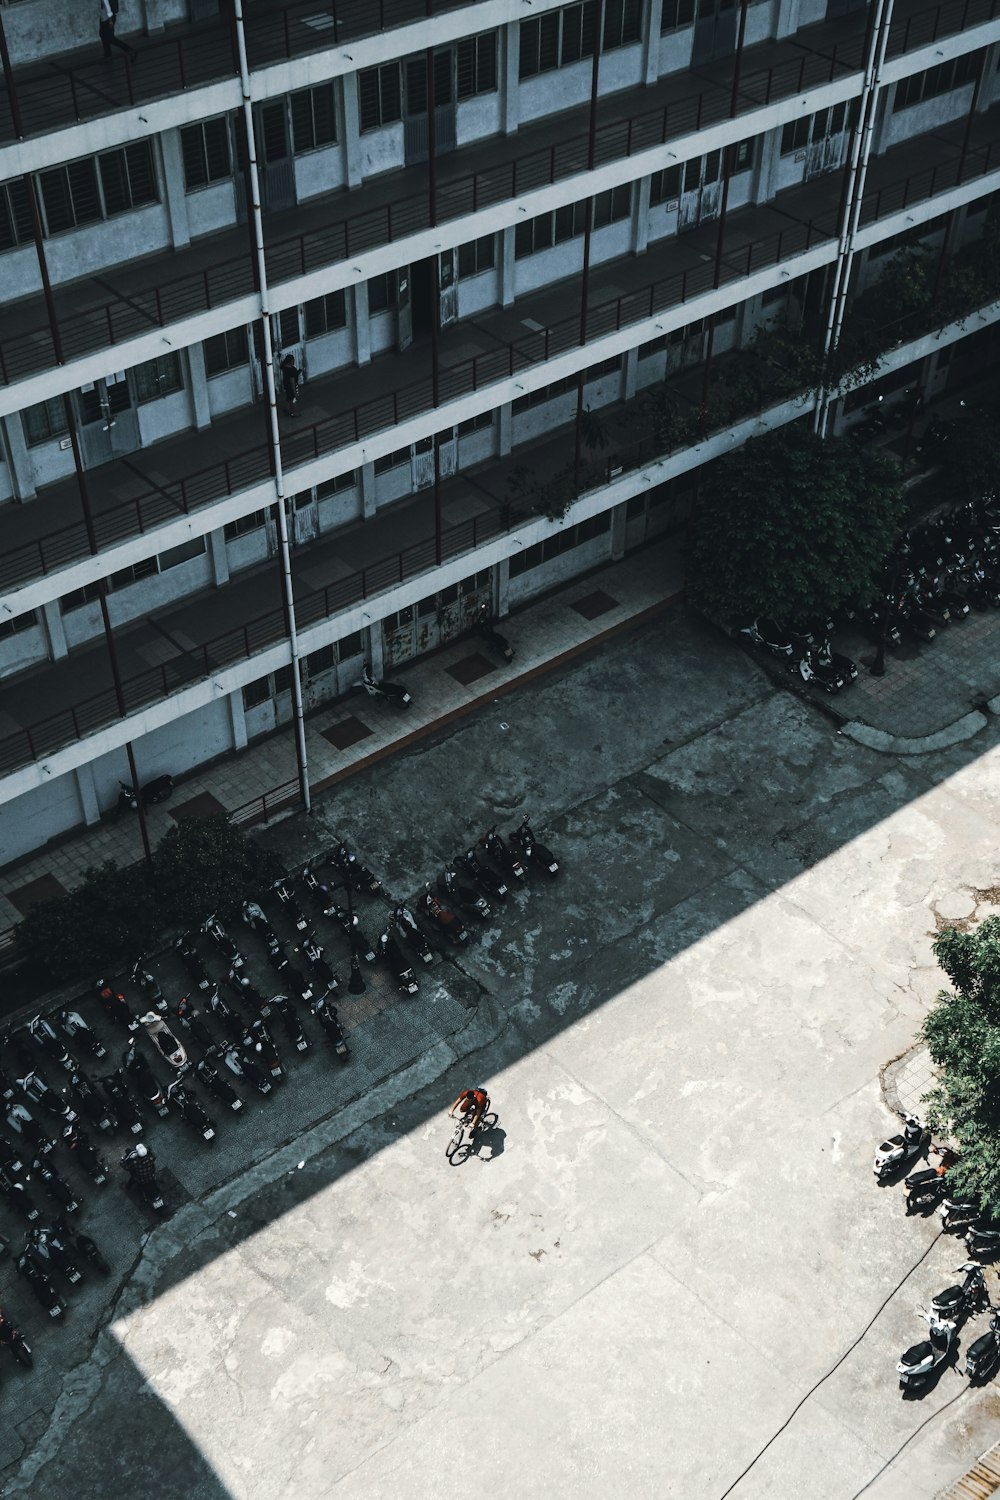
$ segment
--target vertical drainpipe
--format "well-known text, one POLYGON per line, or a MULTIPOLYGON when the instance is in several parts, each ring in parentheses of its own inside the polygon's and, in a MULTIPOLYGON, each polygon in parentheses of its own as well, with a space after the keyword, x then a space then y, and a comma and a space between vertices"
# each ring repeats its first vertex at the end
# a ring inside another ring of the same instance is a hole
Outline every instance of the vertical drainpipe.
POLYGON ((242 0, 234 0, 235 31, 243 105, 243 130, 250 203, 251 234, 259 294, 263 349, 263 369, 267 394, 271 458, 277 496, 275 510, 281 566, 283 597, 292 665, 292 691, 297 763, 301 799, 306 812, 311 811, 303 705, 299 668, 299 655, 279 431, 268 291, 252 105, 243 16, 242 0))
POLYGON ((831 400, 825 381, 826 368, 840 338, 855 253, 854 244, 861 209, 874 129, 882 67, 892 18, 893 0, 877 0, 872 25, 857 127, 853 133, 842 224, 823 353, 824 377, 819 394, 813 428, 821 438, 826 436, 831 400))
POLYGON ((19 141, 24 139, 24 132, 17 93, 3 22, 2 12, 0 12, 0 62, 10 102, 11 116, 16 137, 19 141))
MULTIPOLYGON (((599 74, 605 10, 605 0, 597 0, 595 20, 594 50, 592 62, 591 96, 590 103, 587 171, 593 173, 596 154, 596 116, 599 91, 599 74)), ((594 198, 592 194, 587 198, 581 284, 580 348, 586 344, 591 245, 593 222, 594 198)), ((581 443, 584 390, 586 367, 579 372, 575 430, 573 489, 578 497, 580 490, 581 443)))
MULTIPOLYGON (((428 210, 430 227, 437 227, 436 185, 436 100, 434 66, 434 48, 427 47, 425 57, 428 122, 428 210)), ((439 254, 434 252, 431 261, 431 315, 432 406, 436 409, 440 401, 440 357, 439 353, 440 319, 439 254)), ((435 559, 437 567, 441 565, 443 555, 440 456, 440 432, 434 431, 432 442, 434 472, 433 489, 435 545, 435 559)), ((432 0, 427 0, 427 17, 433 14, 432 0)), ((411 270, 410 278, 411 316, 413 291, 411 270)))
MULTIPOLYGON (((56 362, 60 367, 66 364, 47 263, 35 181, 31 174, 25 174, 24 178, 31 216, 33 239, 56 362)), ((66 389, 62 395, 64 413, 70 440, 76 478, 90 554, 96 558, 100 551, 93 519, 85 468, 80 447, 75 414, 70 392, 66 389)), ((127 719, 127 707, 107 600, 107 578, 102 574, 97 583, 102 622, 119 716, 123 720, 127 719)), ((125 744, 131 782, 136 798, 139 828, 146 862, 151 864, 152 854, 132 742, 129 738, 125 744)), ((13 115, 16 92, 11 92, 13 115)))

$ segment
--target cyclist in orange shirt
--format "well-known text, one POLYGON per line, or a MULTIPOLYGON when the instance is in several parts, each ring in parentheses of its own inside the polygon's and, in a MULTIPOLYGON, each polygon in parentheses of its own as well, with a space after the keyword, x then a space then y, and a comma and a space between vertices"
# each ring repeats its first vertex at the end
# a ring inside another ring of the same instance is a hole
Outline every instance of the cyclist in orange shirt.
POLYGON ((489 1096, 481 1086, 471 1089, 464 1089, 455 1100, 449 1111, 449 1117, 453 1117, 457 1108, 461 1108, 463 1118, 470 1131, 470 1136, 474 1134, 489 1108, 489 1096))

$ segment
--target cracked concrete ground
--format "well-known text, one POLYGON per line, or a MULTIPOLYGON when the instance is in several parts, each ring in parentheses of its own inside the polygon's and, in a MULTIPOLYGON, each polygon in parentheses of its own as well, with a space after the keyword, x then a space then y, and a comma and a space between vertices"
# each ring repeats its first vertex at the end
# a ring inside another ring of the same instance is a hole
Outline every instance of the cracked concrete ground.
POLYGON ((437 960, 418 998, 358 1020, 352 1069, 333 1075, 310 1062, 276 1106, 256 1109, 212 1158, 186 1153, 169 1162, 188 1200, 139 1247, 140 1214, 111 1189, 90 1195, 83 1226, 100 1239, 120 1224, 116 1273, 130 1268, 125 1286, 90 1284, 65 1329, 43 1329, 26 1302, 38 1363, 29 1377, 5 1370, 9 1418, 4 1496, 64 1500, 423 1496, 470 1474, 494 1496, 799 1497, 821 1500, 929 1500, 992 1441, 1000 1400, 949 1370, 921 1402, 902 1402, 893 1370, 900 1351, 920 1336, 919 1310, 950 1279, 962 1251, 929 1221, 905 1219, 901 1191, 872 1186, 870 1154, 892 1120, 879 1096, 879 1067, 908 1047, 939 981, 930 950, 937 915, 961 892, 998 886, 998 732, 913 764, 849 742, 814 709, 776 689, 751 659, 677 615, 644 627, 341 786, 314 814, 271 831, 290 863, 345 835, 396 892, 413 891, 485 825, 528 809, 565 864, 560 882, 520 892, 475 944, 437 960), (464 1083, 488 1084, 500 1121, 460 1167, 447 1166, 445 1106, 464 1083))

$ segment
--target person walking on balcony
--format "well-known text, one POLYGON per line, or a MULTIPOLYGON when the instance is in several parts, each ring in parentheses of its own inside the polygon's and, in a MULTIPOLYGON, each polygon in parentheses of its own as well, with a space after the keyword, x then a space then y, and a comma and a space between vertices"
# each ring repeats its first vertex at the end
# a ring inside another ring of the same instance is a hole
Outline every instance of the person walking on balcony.
POLYGON ((280 369, 287 417, 295 417, 299 415, 297 408, 299 383, 301 376, 301 370, 296 366, 294 356, 289 353, 282 359, 280 369))
POLYGON ((131 61, 137 57, 136 49, 118 38, 115 34, 119 0, 99 0, 99 34, 103 49, 103 60, 110 61, 112 46, 122 50, 131 61))

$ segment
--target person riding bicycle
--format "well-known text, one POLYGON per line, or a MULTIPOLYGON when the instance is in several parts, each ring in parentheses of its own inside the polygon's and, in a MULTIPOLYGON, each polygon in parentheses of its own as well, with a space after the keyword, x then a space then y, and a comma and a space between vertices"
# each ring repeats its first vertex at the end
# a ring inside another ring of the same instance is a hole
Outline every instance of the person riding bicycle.
POLYGON ((454 1116, 456 1109, 461 1109, 463 1121, 469 1129, 471 1135, 475 1133, 488 1109, 490 1101, 487 1092, 481 1086, 471 1089, 464 1089, 455 1100, 449 1111, 449 1117, 454 1116))

